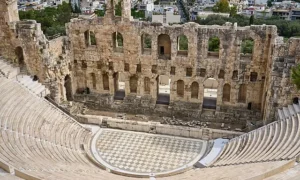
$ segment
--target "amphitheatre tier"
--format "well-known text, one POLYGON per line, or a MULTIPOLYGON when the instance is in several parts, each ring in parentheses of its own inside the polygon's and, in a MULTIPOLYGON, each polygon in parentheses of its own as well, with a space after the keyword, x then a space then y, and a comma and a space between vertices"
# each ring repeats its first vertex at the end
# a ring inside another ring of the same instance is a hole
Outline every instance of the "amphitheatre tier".
POLYGON ((112 170, 125 174, 141 176, 155 176, 172 173, 181 172, 190 168, 206 153, 207 142, 202 140, 177 137, 136 132, 108 129, 101 129, 95 136, 92 145, 92 149, 96 149, 97 153, 93 153, 95 158, 103 165, 112 170))

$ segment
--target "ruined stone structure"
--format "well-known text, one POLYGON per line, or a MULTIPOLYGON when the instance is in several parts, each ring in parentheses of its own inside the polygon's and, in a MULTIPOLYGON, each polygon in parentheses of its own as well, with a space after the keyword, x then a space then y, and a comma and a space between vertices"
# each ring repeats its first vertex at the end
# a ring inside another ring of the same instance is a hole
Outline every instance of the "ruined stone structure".
POLYGON ((131 21, 130 10, 130 0, 122 1, 122 17, 114 16, 114 8, 115 2, 108 3, 105 17, 85 20, 81 19, 73 19, 67 26, 67 37, 61 37, 51 40, 47 40, 41 29, 39 24, 31 20, 19 22, 17 10, 15 8, 16 1, 1 1, 1 30, 0 39, 2 43, 0 47, 0 54, 25 70, 22 71, 35 76, 50 89, 52 98, 57 102, 68 101, 76 101, 85 103, 89 108, 105 110, 112 110, 125 112, 151 114, 153 113, 182 118, 190 118, 211 121, 225 122, 229 120, 243 123, 247 120, 263 120, 274 121, 276 109, 292 102, 293 98, 298 95, 289 78, 290 67, 299 61, 299 39, 292 38, 285 44, 278 35, 276 27, 267 25, 242 27, 230 23, 223 26, 205 26, 194 23, 188 23, 181 25, 164 26, 158 23, 140 22, 131 21), (241 45, 245 39, 252 39, 255 44, 251 54, 241 54, 241 45), (218 53, 209 51, 208 40, 216 36, 220 41, 218 53), (188 40, 188 50, 182 50, 179 46, 179 38, 183 34, 188 40))

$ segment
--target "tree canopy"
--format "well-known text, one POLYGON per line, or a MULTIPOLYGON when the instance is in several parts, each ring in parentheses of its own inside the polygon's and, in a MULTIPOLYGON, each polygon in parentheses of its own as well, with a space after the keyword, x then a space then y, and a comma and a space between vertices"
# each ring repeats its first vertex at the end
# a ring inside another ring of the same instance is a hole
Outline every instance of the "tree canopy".
POLYGON ((64 1, 62 5, 58 5, 57 8, 53 7, 46 7, 46 8, 42 10, 38 10, 20 11, 19 14, 21 20, 28 19, 36 20, 39 23, 41 23, 41 27, 46 36, 52 36, 56 34, 66 35, 65 24, 69 22, 72 17, 72 10, 71 6, 67 3, 65 2, 64 1))
POLYGON ((230 9, 228 0, 221 0, 217 2, 215 6, 213 6, 213 12, 228 13, 230 12, 230 9))
MULTIPOLYGON (((256 25, 262 25, 264 24, 269 25, 273 25, 277 26, 277 31, 280 36, 287 37, 287 38, 295 36, 300 36, 300 22, 299 20, 293 21, 288 21, 280 19, 276 17, 274 17, 263 19, 257 19, 253 17, 253 24, 256 25)), ((238 15, 231 17, 226 17, 219 15, 210 15, 205 19, 201 19, 199 18, 195 21, 202 25, 223 25, 227 22, 235 23, 236 21, 238 24, 238 26, 249 26, 250 24, 250 18, 242 15, 238 15)))

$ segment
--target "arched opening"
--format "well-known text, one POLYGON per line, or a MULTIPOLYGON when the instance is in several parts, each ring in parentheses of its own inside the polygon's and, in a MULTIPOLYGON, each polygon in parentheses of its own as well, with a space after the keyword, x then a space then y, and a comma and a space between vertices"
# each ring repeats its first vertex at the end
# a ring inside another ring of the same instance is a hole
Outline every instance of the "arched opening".
POLYGON ((177 83, 177 94, 179 97, 183 97, 184 95, 184 81, 182 80, 178 80, 177 83))
POLYGON ((90 76, 91 76, 92 84, 93 89, 96 89, 96 84, 97 84, 96 80, 96 76, 95 73, 91 73, 90 76))
POLYGON ((105 90, 109 90, 109 78, 107 74, 106 73, 102 75, 103 89, 105 90))
POLYGON ((159 75, 161 76, 158 76, 156 80, 157 80, 157 99, 156 103, 158 104, 162 104, 169 105, 170 99, 170 87, 171 79, 167 76, 163 75, 159 75))
POLYGON ((90 44, 90 34, 89 30, 88 30, 84 32, 85 44, 87 48, 90 44))
POLYGON ((144 93, 146 94, 150 94, 150 78, 146 77, 144 79, 144 93))
POLYGON ((112 35, 113 40, 113 44, 114 50, 115 52, 119 52, 122 53, 123 51, 123 38, 122 34, 118 32, 114 32, 112 35))
POLYGON ((130 79, 130 93, 137 93, 138 80, 137 76, 133 75, 135 76, 131 76, 130 79))
POLYGON ((151 54, 151 46, 152 42, 151 37, 149 34, 143 34, 141 38, 142 42, 141 41, 142 49, 142 54, 152 55, 151 54))
POLYGON ((253 82, 257 81, 258 73, 256 72, 251 72, 250 75, 250 81, 253 82))
POLYGON ((223 88, 223 96, 222 101, 225 102, 230 102, 230 98, 231 86, 229 84, 225 84, 223 88))
POLYGON ((122 16, 122 1, 124 0, 119 0, 115 2, 117 2, 117 3, 114 8, 114 15, 117 16, 122 16))
POLYGON ((191 85, 191 98, 198 99, 199 89, 199 84, 197 82, 193 82, 191 85))
POLYGON ((96 38, 94 32, 90 31, 90 45, 96 45, 96 38))
POLYGON ((225 74, 224 70, 220 70, 218 76, 219 79, 224 79, 225 74))
POLYGON ((15 50, 15 54, 17 58, 17 59, 21 72, 24 70, 25 70, 26 66, 25 67, 24 57, 23 50, 19 45, 15 50))
POLYGON ((161 59, 170 60, 171 58, 171 41, 169 35, 165 34, 162 34, 158 36, 158 58, 161 59))
POLYGON ((184 35, 180 35, 179 37, 178 35, 177 42, 177 55, 183 56, 187 56, 188 54, 188 38, 184 35))
POLYGON ((73 100, 72 85, 71 79, 70 75, 66 75, 64 79, 64 86, 66 95, 67 101, 71 101, 73 100))
POLYGON ((218 83, 216 79, 213 78, 209 78, 205 80, 203 84, 204 88, 203 104, 203 108, 212 109, 216 109, 217 101, 217 93, 218 83))
POLYGON ((242 40, 240 50, 241 48, 240 55, 240 59, 243 60, 247 60, 245 61, 249 60, 247 61, 251 60, 254 48, 254 42, 252 38, 247 38, 242 40))
POLYGON ((125 78, 124 74, 123 74, 119 72, 118 73, 114 73, 113 77, 114 79, 114 84, 115 94, 114 99, 117 100, 123 100, 125 96, 125 78))
POLYGON ((239 88, 238 101, 238 102, 243 103, 247 102, 246 101, 247 89, 247 85, 245 84, 241 84, 239 88))
POLYGON ((232 80, 238 80, 238 71, 236 70, 234 70, 232 74, 232 80))
POLYGON ((219 57, 220 41, 220 39, 218 37, 214 36, 215 37, 210 37, 208 43, 208 56, 219 57))
POLYGON ((245 38, 247 39, 243 39, 241 45, 241 54, 245 55, 249 54, 247 55, 252 55, 253 52, 254 42, 252 38, 245 38))

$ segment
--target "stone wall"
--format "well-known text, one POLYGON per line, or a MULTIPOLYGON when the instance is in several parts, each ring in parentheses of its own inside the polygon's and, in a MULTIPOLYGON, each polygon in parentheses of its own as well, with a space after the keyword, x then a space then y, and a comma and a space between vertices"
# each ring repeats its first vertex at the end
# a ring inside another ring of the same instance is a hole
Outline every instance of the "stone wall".
MULTIPOLYGON (((275 26, 260 26, 240 27, 230 24, 226 26, 204 26, 193 23, 181 25, 164 26, 158 23, 121 21, 116 18, 111 21, 107 21, 111 17, 107 17, 90 20, 74 19, 68 26, 68 34, 71 44, 71 53, 73 53, 74 75, 72 81, 77 92, 81 93, 88 87, 91 95, 75 95, 75 100, 84 102, 91 107, 98 109, 113 109, 119 111, 141 113, 145 112, 164 113, 186 117, 201 117, 204 98, 205 81, 209 78, 214 78, 217 85, 216 111, 225 111, 229 109, 240 110, 250 109, 256 112, 257 121, 263 119, 258 112, 263 112, 265 99, 263 95, 268 74, 268 66, 271 61, 271 48, 277 35, 275 26), (168 105, 159 105, 158 86, 160 77, 168 77, 170 81, 170 92, 168 105), (253 53, 249 55, 241 54, 241 44, 243 40, 248 38, 253 39, 254 43, 253 53), (208 51, 208 39, 215 36, 221 40, 218 53, 208 51), (184 53, 178 50, 178 38, 182 34, 188 38, 188 51, 184 53), (123 100, 116 100, 118 95, 119 79, 120 75, 125 81, 125 87, 123 100), (151 37, 151 49, 144 50, 142 37, 148 33, 151 37), (223 102, 223 88, 226 83, 230 88, 230 96, 228 102, 223 102), (123 40, 123 47, 116 47, 114 36, 116 32, 121 33, 123 40), (87 44, 86 32, 95 33, 96 44, 87 44), (196 96, 192 97, 192 83, 196 84, 196 96), (251 80, 251 73, 256 73, 256 78, 251 80), (239 92, 244 96, 244 100, 239 100, 239 92), (178 94, 179 88, 183 89, 183 94, 178 94), (146 91, 146 86, 150 86, 150 92, 146 91), (165 53, 161 55, 161 45, 165 53), (105 85, 104 81, 108 81, 109 87, 105 85), (179 80, 183 87, 178 87, 179 80), (131 80, 136 77, 137 82, 131 80), (145 79, 150 79, 149 84, 145 79), (163 40, 163 44, 158 43, 163 40), (224 75, 220 77, 222 71, 224 75)), ((247 110, 242 112, 247 115, 247 110)))

